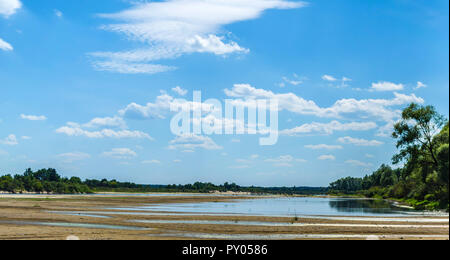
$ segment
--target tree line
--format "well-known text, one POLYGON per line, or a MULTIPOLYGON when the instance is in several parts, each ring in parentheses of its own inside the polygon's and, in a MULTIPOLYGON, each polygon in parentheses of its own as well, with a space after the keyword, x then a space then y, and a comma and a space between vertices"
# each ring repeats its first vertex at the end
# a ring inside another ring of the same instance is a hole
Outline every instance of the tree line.
POLYGON ((392 198, 404 201, 419 209, 449 209, 449 121, 438 113, 433 106, 423 106, 412 104, 402 112, 402 119, 394 125, 394 130, 392 137, 396 139, 399 151, 392 159, 394 165, 401 164, 403 165, 395 170, 384 164, 374 173, 363 178, 357 178, 349 177, 338 180, 329 185, 330 193, 359 194, 369 197, 382 198, 392 198))
POLYGON ((116 180, 109 180, 105 179, 99 180, 91 179, 87 179, 83 181, 77 177, 66 178, 59 175, 56 170, 51 169, 42 169, 34 172, 29 168, 21 175, 7 175, 0 177, 0 191, 12 193, 21 193, 25 192, 40 193, 63 194, 86 194, 102 192, 181 192, 196 193, 225 192, 242 192, 272 194, 289 194, 293 195, 310 194, 325 194, 328 188, 298 187, 242 187, 234 183, 226 183, 222 185, 217 185, 210 183, 197 182, 193 184, 181 185, 145 185, 128 182, 120 182, 116 180))

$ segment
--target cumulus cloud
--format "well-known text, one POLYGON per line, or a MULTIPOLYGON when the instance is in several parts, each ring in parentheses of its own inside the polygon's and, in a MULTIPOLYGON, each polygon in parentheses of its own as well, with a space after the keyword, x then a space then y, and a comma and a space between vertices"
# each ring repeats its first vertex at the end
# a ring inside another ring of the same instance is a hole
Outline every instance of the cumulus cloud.
POLYGON ((369 140, 354 138, 350 137, 346 136, 348 137, 342 137, 337 140, 340 142, 346 144, 352 144, 358 146, 380 146, 384 144, 385 143, 375 140, 369 140))
POLYGON ((248 84, 235 84, 232 89, 225 89, 224 92, 228 97, 237 98, 241 98, 245 100, 252 99, 273 99, 278 101, 279 106, 279 110, 284 110, 303 115, 313 115, 319 117, 337 118, 352 115, 352 119, 356 116, 372 117, 386 122, 394 120, 400 116, 401 111, 392 109, 392 107, 408 104, 413 102, 421 104, 425 101, 413 94, 407 95, 394 92, 394 99, 364 99, 360 100, 354 99, 343 99, 336 101, 331 107, 321 107, 311 100, 307 100, 292 93, 277 94, 271 91, 263 89, 258 89, 248 84))
POLYGON ((317 145, 305 145, 305 149, 306 148, 314 150, 336 150, 343 149, 343 147, 339 145, 334 145, 321 144, 317 145))
POLYGON ((172 88, 172 91, 176 93, 181 96, 185 96, 188 92, 187 90, 183 89, 179 86, 178 86, 174 88, 172 88))
POLYGON ((146 133, 140 131, 120 130, 107 129, 103 129, 96 131, 91 131, 83 129, 79 124, 70 122, 65 126, 61 127, 56 130, 56 133, 63 134, 70 136, 83 136, 89 138, 99 139, 104 138, 114 138, 118 139, 129 138, 143 139, 154 140, 151 136, 146 133))
POLYGON ((361 122, 342 123, 337 121, 333 121, 329 123, 319 123, 315 122, 307 124, 304 124, 298 127, 293 128, 280 131, 280 135, 286 135, 293 136, 309 134, 323 134, 330 135, 337 131, 365 131, 373 129, 377 127, 377 124, 373 122, 361 122))
POLYGON ((21 119, 33 121, 42 121, 47 120, 47 117, 42 115, 40 116, 32 115, 28 115, 22 114, 20 115, 21 119))
POLYGON ((0 139, 0 144, 12 146, 18 145, 18 141, 16 136, 13 134, 10 135, 3 139, 0 139))
POLYGON ((337 81, 338 80, 334 77, 330 75, 324 75, 323 74, 322 79, 326 81, 333 82, 337 81))
POLYGON ((91 128, 113 127, 115 127, 123 128, 123 129, 127 128, 127 125, 123 118, 116 116, 112 117, 95 118, 93 119, 89 122, 83 125, 84 127, 91 128))
MULTIPOLYGON (((12 15, 16 13, 22 6, 22 4, 20 0, 0 0, 0 16, 3 16, 4 18, 8 18, 12 15)), ((13 51, 13 48, 14 49, 12 45, 1 38, 0 39, 0 50, 5 51, 13 51)))
POLYGON ((144 119, 157 118, 161 119, 165 118, 165 114, 170 110, 170 105, 175 99, 171 96, 166 94, 162 94, 155 99, 157 100, 153 103, 150 102, 145 105, 140 105, 133 102, 123 109, 119 110, 119 115, 127 118, 136 119, 144 119))
POLYGON ((106 157, 109 157, 117 159, 129 159, 137 156, 137 153, 134 151, 128 148, 115 148, 110 151, 106 152, 103 152, 102 155, 106 157))
POLYGON ((21 1, 17 0, 0 0, 0 15, 5 17, 6 18, 16 13, 22 6, 22 5, 21 1))
POLYGON ((404 89, 404 85, 402 84, 397 84, 390 82, 380 82, 376 83, 372 83, 372 87, 371 90, 374 91, 380 91, 378 92, 385 91, 400 91, 404 89))
POLYGON ((428 86, 422 82, 418 81, 420 82, 417 82, 417 84, 415 88, 417 90, 418 89, 425 88, 428 86))
POLYGON ((349 86, 349 84, 347 84, 353 80, 345 76, 340 79, 330 75, 323 75, 322 78, 322 80, 329 82, 330 87, 331 86, 334 86, 338 88, 344 88, 349 86), (339 84, 336 84, 337 83, 339 84))
POLYGON ((210 137, 191 134, 186 134, 184 135, 176 136, 176 138, 171 141, 170 142, 169 149, 174 149, 172 150, 178 149, 187 150, 185 149, 192 150, 193 150, 197 148, 200 148, 208 150, 218 150, 222 149, 222 147, 216 144, 210 137))
POLYGON ((0 50, 7 51, 13 51, 13 49, 12 45, 0 38, 0 50))
POLYGON ((126 73, 130 70, 134 73, 156 73, 174 69, 163 65, 151 64, 158 61, 177 58, 185 54, 198 53, 208 53, 221 56, 236 53, 246 53, 250 51, 221 34, 225 25, 258 18, 267 9, 291 9, 306 6, 304 2, 293 2, 285 0, 211 0, 207 1, 201 0, 166 0, 157 2, 143 2, 135 3, 132 7, 117 13, 99 15, 99 17, 119 22, 102 26, 102 29, 126 35, 130 40, 140 42, 145 46, 140 49, 118 52, 98 52, 89 54, 97 59, 94 63, 95 69, 126 73), (128 68, 126 64, 134 65, 128 68))

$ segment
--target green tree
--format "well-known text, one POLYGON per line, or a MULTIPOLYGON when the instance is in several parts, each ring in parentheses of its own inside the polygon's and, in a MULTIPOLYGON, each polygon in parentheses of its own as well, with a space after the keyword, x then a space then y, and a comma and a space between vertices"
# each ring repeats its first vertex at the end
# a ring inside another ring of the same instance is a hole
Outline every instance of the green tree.
POLYGON ((397 140, 397 148, 400 149, 399 153, 392 158, 395 165, 403 161, 418 162, 425 164, 431 164, 438 169, 439 165, 437 154, 438 145, 433 141, 434 137, 439 133, 446 122, 443 116, 438 113, 433 106, 421 106, 413 103, 402 112, 402 120, 394 125, 394 132, 392 136, 397 140))

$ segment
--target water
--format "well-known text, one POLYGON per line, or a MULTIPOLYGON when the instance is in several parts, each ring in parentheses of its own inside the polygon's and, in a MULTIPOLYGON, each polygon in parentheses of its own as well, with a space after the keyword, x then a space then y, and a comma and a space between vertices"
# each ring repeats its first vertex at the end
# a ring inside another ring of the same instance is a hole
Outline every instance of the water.
POLYGON ((152 229, 147 228, 128 226, 111 225, 101 224, 76 223, 51 222, 43 222, 21 221, 0 221, 0 224, 26 225, 47 226, 57 227, 78 228, 102 229, 125 230, 147 231, 152 229))
POLYGON ((431 228, 442 229, 446 228, 447 229, 450 227, 447 225, 396 225, 374 224, 332 224, 328 223, 324 224, 297 223, 268 222, 262 221, 229 221, 195 220, 132 220, 128 222, 134 223, 155 224, 184 224, 207 225, 226 225, 249 226, 257 226, 280 227, 361 227, 368 228, 366 227, 379 228, 416 228, 414 229, 423 228, 429 229, 431 228))
POLYGON ((281 198, 267 198, 244 200, 239 200, 227 202, 186 203, 182 204, 169 204, 151 205, 133 208, 115 208, 116 210, 139 211, 161 212, 191 214, 202 214, 239 215, 262 216, 278 216, 283 217, 306 216, 402 216, 421 215, 424 213, 408 209, 397 207, 389 202, 378 200, 354 199, 330 198, 323 198, 283 197, 281 198))
POLYGON ((208 239, 231 240, 283 240, 306 239, 364 239, 368 240, 391 239, 412 239, 416 238, 427 239, 435 238, 440 239, 448 239, 448 236, 442 235, 384 235, 376 236, 372 235, 356 234, 291 234, 266 234, 262 235, 254 234, 218 234, 196 233, 169 233, 165 234, 152 234, 151 237, 181 237, 191 239, 208 239))

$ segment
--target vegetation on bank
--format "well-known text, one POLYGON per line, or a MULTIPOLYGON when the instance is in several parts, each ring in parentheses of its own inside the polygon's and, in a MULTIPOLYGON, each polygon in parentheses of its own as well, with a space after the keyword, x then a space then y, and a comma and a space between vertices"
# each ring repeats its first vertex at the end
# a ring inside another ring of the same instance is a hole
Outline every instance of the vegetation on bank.
POLYGON ((158 192, 181 192, 196 193, 225 192, 241 192, 271 194, 307 195, 316 194, 325 194, 328 190, 325 188, 297 187, 273 187, 269 188, 257 187, 242 187, 235 184, 226 183, 222 185, 215 185, 211 183, 197 183, 185 185, 143 185, 127 182, 119 182, 115 180, 88 180, 82 181, 79 177, 65 178, 60 176, 55 169, 44 169, 33 172, 30 168, 22 175, 14 175, 16 176, 7 175, 0 177, 0 191, 12 193, 21 193, 25 192, 63 194, 87 194, 97 192, 118 192, 135 193, 158 192))
POLYGON ((441 209, 449 209, 449 124, 447 119, 437 113, 433 106, 420 106, 416 104, 412 104, 402 112, 402 120, 396 124, 392 135, 397 141, 398 154, 393 157, 393 164, 399 164, 403 162, 404 166, 394 170, 389 166, 383 165, 374 173, 363 178, 355 178, 349 177, 338 180, 329 185, 330 193, 351 194, 374 198, 394 199, 408 204, 418 209, 436 210, 441 209))

